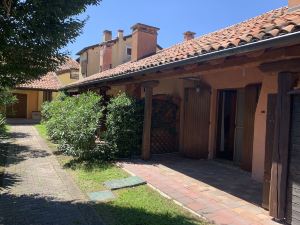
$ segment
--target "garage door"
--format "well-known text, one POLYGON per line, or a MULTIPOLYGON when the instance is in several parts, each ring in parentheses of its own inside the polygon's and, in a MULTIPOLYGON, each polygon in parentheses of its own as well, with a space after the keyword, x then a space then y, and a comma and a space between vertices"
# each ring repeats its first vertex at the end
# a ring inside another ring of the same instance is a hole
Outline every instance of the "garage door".
POLYGON ((286 215, 288 223, 294 225, 300 225, 300 95, 295 95, 293 98, 292 111, 291 135, 290 142, 289 165, 288 187, 287 192, 287 200, 286 215))

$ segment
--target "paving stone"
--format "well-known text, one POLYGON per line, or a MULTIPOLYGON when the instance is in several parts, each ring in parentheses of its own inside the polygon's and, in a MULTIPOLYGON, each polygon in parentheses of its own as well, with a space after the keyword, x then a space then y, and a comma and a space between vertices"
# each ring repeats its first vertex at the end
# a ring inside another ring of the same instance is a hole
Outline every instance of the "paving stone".
POLYGON ((116 198, 114 194, 110 190, 106 190, 104 191, 88 193, 88 195, 91 201, 92 201, 99 202, 97 201, 103 202, 112 200, 116 198))
POLYGON ((143 179, 137 176, 132 176, 127 178, 121 179, 116 179, 104 182, 105 187, 110 188, 108 189, 114 190, 131 187, 137 186, 141 185, 146 184, 146 181, 143 179))
POLYGON ((222 164, 218 162, 206 160, 192 160, 180 157, 174 154, 153 156, 151 161, 146 162, 141 160, 132 160, 128 162, 121 162, 119 165, 134 174, 141 177, 156 188, 201 216, 205 217, 210 221, 214 220, 217 225, 255 225, 253 224, 264 225, 269 224, 276 225, 280 225, 273 221, 266 211, 259 207, 261 195, 261 184, 251 179, 251 175, 237 168, 222 164))
POLYGON ((14 139, 9 145, 9 152, 3 184, 3 189, 0 189, 0 224, 15 225, 90 225, 103 224, 86 197, 79 189, 70 176, 61 167, 44 140, 38 134, 37 130, 31 124, 14 124, 11 129, 11 133, 14 139))

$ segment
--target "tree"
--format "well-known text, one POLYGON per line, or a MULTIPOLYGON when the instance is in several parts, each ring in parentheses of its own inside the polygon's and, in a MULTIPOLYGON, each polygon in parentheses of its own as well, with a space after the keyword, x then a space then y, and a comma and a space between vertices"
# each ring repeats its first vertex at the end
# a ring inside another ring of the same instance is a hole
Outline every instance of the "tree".
POLYGON ((87 18, 82 19, 77 16, 86 10, 87 6, 99 4, 101 0, 0 0, 0 87, 12 87, 18 84, 26 82, 31 80, 36 79, 50 71, 54 71, 58 66, 64 62, 65 57, 68 53, 61 50, 70 42, 74 41, 76 37, 80 34, 87 18))

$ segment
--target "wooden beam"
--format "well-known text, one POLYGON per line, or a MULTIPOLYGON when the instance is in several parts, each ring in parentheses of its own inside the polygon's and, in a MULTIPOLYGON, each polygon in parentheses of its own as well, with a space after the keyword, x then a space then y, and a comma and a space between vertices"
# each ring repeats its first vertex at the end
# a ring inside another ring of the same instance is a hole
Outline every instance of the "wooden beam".
POLYGON ((274 142, 272 158, 271 182, 270 187, 270 215, 280 220, 285 218, 286 196, 287 181, 288 171, 288 159, 289 143, 290 121, 291 102, 291 98, 288 92, 293 89, 296 82, 296 77, 293 73, 289 72, 280 72, 278 76, 278 91, 277 98, 276 115, 274 137, 274 142))
POLYGON ((296 72, 300 72, 300 58, 296 58, 294 59, 290 59, 278 61, 270 62, 261 64, 259 67, 259 69, 263 72, 274 72, 283 71, 296 72))
POLYGON ((148 81, 150 82, 145 82, 140 85, 145 88, 145 97, 144 116, 143 132, 142 147, 142 156, 141 156, 143 160, 149 160, 150 158, 151 136, 151 132, 152 106, 152 102, 153 88, 158 85, 159 81, 148 81))

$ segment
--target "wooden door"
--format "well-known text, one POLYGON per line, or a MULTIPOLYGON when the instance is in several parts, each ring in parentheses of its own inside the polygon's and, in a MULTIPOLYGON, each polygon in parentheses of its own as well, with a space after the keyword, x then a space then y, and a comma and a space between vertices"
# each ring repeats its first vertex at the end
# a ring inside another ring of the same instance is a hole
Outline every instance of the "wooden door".
POLYGON ((274 139, 275 122, 276 102, 277 95, 275 94, 269 94, 268 97, 267 109, 266 130, 266 135, 265 152, 264 173, 263 194, 262 201, 262 207, 266 209, 269 209, 269 204, 270 184, 271 176, 272 158, 274 139))
POLYGON ((27 95, 25 94, 13 94, 16 96, 17 100, 18 101, 14 104, 7 106, 6 113, 8 118, 27 118, 27 95))
POLYGON ((240 165, 242 156, 243 148, 243 142, 244 122, 244 113, 245 103, 244 105, 245 99, 245 90, 243 89, 238 89, 237 92, 237 99, 236 112, 235 135, 234 140, 235 144, 234 149, 234 162, 238 165, 240 165))
POLYGON ((251 172, 252 170, 252 162, 253 148, 254 132, 254 128, 255 114, 259 95, 260 89, 260 85, 254 84, 252 86, 252 84, 245 87, 245 101, 244 122, 244 128, 243 143, 243 147, 244 145, 241 163, 241 168, 247 171, 251 172))
POLYGON ((289 158, 288 181, 287 191, 286 206, 286 216, 288 224, 296 225, 300 224, 300 94, 293 97, 292 109, 291 128, 290 135, 289 158))
POLYGON ((210 103, 211 91, 208 86, 202 85, 197 91, 195 88, 191 88, 185 89, 184 112, 184 117, 183 144, 184 152, 185 156, 193 158, 208 158, 209 129, 210 121, 210 103))

